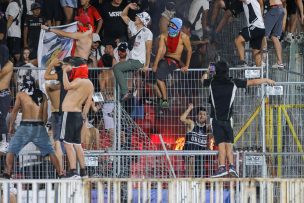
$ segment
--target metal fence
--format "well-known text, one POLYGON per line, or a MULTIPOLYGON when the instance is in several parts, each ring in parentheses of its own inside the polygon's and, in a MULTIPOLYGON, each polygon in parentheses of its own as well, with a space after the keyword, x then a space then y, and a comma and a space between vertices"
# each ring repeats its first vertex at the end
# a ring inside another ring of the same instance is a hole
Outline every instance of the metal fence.
MULTIPOLYGON (((161 179, 170 178, 208 178, 218 169, 217 155, 218 155, 217 151, 189 151, 185 152, 181 151, 168 151, 167 154, 163 151, 128 151, 124 150, 107 152, 97 150, 99 151, 86 151, 85 154, 86 170, 89 177, 94 178, 157 178, 161 179)), ((25 151, 14 160, 14 168, 13 179, 52 179, 57 178, 54 166, 51 163, 48 159, 41 156, 39 151, 25 151)), ((235 152, 234 157, 237 171, 239 171, 241 161, 239 161, 239 154, 235 152)), ((64 157, 64 168, 68 168, 66 157, 64 157)))
MULTIPOLYGON (((162 157, 152 163, 167 166, 166 170, 176 171, 175 165, 171 163, 168 154, 171 150, 182 150, 187 127, 180 122, 179 117, 186 109, 189 103, 193 103, 195 107, 204 106, 210 113, 209 94, 208 88, 203 88, 200 80, 204 69, 192 69, 186 74, 176 71, 167 79, 168 100, 170 105, 168 109, 160 109, 154 89, 153 72, 146 74, 137 71, 126 74, 129 82, 129 90, 133 92, 133 98, 123 104, 118 102, 119 91, 115 87, 113 74, 110 69, 90 69, 90 78, 94 84, 96 92, 101 92, 105 101, 100 103, 101 111, 89 113, 89 119, 92 124, 88 130, 83 146, 87 150, 104 150, 108 152, 123 151, 159 150, 163 151, 162 157), (110 128, 106 127, 108 122, 114 125, 110 128)), ((266 86, 250 87, 238 90, 236 95, 233 112, 235 140, 235 149, 240 152, 247 149, 251 151, 276 153, 285 152, 302 152, 303 135, 302 131, 303 121, 303 90, 304 84, 300 82, 276 83, 277 87, 268 90, 266 86)), ((106 154, 98 163, 99 167, 90 171, 90 175, 102 174, 102 177, 130 177, 122 174, 124 173, 122 167, 139 158, 129 157, 121 154, 120 158, 106 154), (115 171, 111 170, 104 162, 113 164, 115 171), (121 161, 113 161, 113 159, 121 161)), ((231 68, 230 76, 236 78, 250 78, 262 77, 275 74, 267 69, 252 67, 247 68, 231 68)), ((216 166, 216 158, 207 158, 206 164, 216 166)), ((289 77, 298 78, 303 77, 289 72, 281 72, 289 77)), ((16 92, 18 84, 15 79, 12 83, 12 92, 16 92)), ((207 178, 214 168, 206 170, 207 174, 199 174, 207 178)), ((210 139, 209 149, 216 149, 210 139)), ((190 118, 195 120, 195 116, 192 111, 190 118)), ((18 70, 15 78, 18 78, 18 70)), ((280 158, 278 164, 282 163, 280 158)), ((163 177, 173 177, 164 175, 163 177)), ((192 158, 188 165, 193 161, 192 158)), ((33 69, 29 70, 38 71, 33 69)))
POLYGON ((301 202, 304 198, 304 179, 161 179, 85 179, 83 180, 38 180, 0 181, 0 187, 4 189, 0 194, 0 199, 6 202, 17 200, 17 202, 57 202, 61 203, 68 202, 73 202, 77 203, 85 202, 90 203, 97 202, 101 203, 106 202, 110 203, 131 202, 162 202, 166 203, 187 202, 195 203, 206 202, 235 202, 239 203, 244 202, 284 202, 301 202))

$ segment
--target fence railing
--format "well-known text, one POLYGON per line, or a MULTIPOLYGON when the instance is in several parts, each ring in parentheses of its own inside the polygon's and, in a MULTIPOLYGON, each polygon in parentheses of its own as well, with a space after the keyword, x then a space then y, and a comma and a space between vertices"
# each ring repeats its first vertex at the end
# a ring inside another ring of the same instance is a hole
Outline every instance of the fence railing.
POLYGON ((184 202, 198 203, 205 202, 256 202, 267 203, 271 202, 292 203, 302 202, 304 198, 304 179, 226 179, 219 179, 133 179, 94 179, 72 180, 0 180, 0 186, 1 190, 0 195, 0 200, 6 203, 12 200, 17 200, 17 202, 56 202, 60 203, 71 202, 79 203, 86 202, 96 202, 100 203, 107 202, 113 202, 117 203, 124 202, 150 202, 154 203, 159 202, 169 203, 184 202))
MULTIPOLYGON (((181 150, 183 146, 187 127, 180 122, 179 117, 186 109, 189 103, 193 103, 195 107, 204 106, 210 113, 209 90, 201 85, 201 76, 206 69, 191 69, 185 74, 176 70, 167 81, 168 98, 170 106, 168 110, 160 108, 154 91, 155 85, 152 71, 147 74, 139 72, 131 72, 125 75, 129 82, 129 88, 133 93, 134 97, 125 103, 119 104, 114 84, 114 77, 111 70, 97 69, 90 69, 90 78, 95 86, 95 92, 100 91, 105 101, 99 104, 102 109, 95 113, 90 111, 89 115, 92 125, 88 128, 86 138, 83 145, 86 150, 123 150, 127 151, 148 150, 181 150)), ((303 152, 303 124, 304 82, 278 82, 275 88, 268 90, 266 86, 257 86, 238 90, 236 95, 233 112, 234 123, 235 145, 236 149, 254 148, 261 152, 279 153, 284 152, 303 152)), ((236 78, 255 78, 264 77, 264 68, 250 67, 248 68, 230 68, 230 76, 236 78)), ((115 168, 119 170, 123 165, 127 165, 133 159, 122 156, 125 160, 114 161, 115 168)), ((177 171, 171 166, 175 166, 168 157, 157 160, 163 163, 170 163, 168 171, 177 171)), ((12 85, 13 96, 18 88, 18 81, 12 85)), ((217 166, 216 158, 208 160, 209 165, 217 166)), ((195 120, 195 115, 193 111, 188 118, 195 120)), ((115 171, 115 178, 119 175, 121 171, 115 171)), ((38 69, 27 69, 33 71, 43 71, 38 69)), ((113 172, 107 172, 101 168, 104 174, 113 172)), ((282 165, 281 158, 277 164, 282 165)), ((106 159, 106 163, 110 163, 110 159, 106 159)), ((194 160, 190 159, 189 165, 194 160)), ((102 164, 104 160, 97 163, 102 164)))
MULTIPOLYGON (((215 151, 167 151, 167 154, 163 151, 135 151, 122 150, 118 151, 110 151, 106 152, 102 151, 85 151, 85 157, 86 169, 87 173, 90 178, 157 178, 161 179, 170 178, 208 178, 217 170, 218 166, 217 157, 219 152, 215 151)), ((14 160, 14 171, 13 175, 14 179, 53 179, 57 177, 54 167, 49 160, 41 157, 39 150, 38 152, 29 151, 18 155, 20 156, 14 160)), ((234 157, 237 171, 239 171, 241 161, 239 159, 240 155, 235 152, 234 157)), ((67 160, 64 156, 64 168, 67 169, 67 160)), ((0 164, 4 166, 4 161, 0 164)))

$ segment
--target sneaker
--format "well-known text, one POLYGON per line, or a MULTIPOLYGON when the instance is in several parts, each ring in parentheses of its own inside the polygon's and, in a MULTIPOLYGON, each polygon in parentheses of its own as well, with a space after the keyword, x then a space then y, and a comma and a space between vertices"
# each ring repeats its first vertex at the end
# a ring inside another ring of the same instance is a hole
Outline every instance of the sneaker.
POLYGON ((125 94, 121 97, 120 102, 124 102, 131 98, 132 96, 132 94, 128 92, 128 93, 125 94))
POLYGON ((12 175, 11 175, 7 173, 3 173, 1 177, 0 178, 1 179, 11 179, 12 175))
POLYGON ((67 179, 80 179, 81 178, 80 175, 75 171, 77 170, 73 170, 69 172, 65 177, 67 179))
POLYGON ((87 173, 85 169, 80 169, 80 177, 83 178, 88 178, 88 177, 87 173))
POLYGON ((285 68, 284 64, 279 64, 277 63, 273 65, 272 68, 280 69, 281 70, 285 68))
POLYGON ((167 109, 169 108, 169 104, 167 100, 163 100, 160 106, 162 107, 160 108, 167 109))
POLYGON ((225 166, 220 166, 213 176, 210 177, 214 178, 221 177, 227 175, 228 173, 225 166))
POLYGON ((241 60, 240 60, 237 65, 239 67, 245 67, 249 65, 245 62, 247 61, 241 60))
POLYGON ((1 142, 0 145, 0 152, 5 153, 9 150, 8 149, 9 143, 7 142, 1 142))
POLYGON ((236 170, 234 165, 229 165, 229 174, 234 177, 239 178, 239 176, 236 170))

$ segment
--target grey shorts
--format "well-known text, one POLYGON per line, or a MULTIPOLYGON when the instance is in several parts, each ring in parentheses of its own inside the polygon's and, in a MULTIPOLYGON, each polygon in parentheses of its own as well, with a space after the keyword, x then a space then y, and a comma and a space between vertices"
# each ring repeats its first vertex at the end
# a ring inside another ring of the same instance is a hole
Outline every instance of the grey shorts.
POLYGON ((60 0, 60 3, 62 7, 66 7, 77 8, 77 0, 60 0))
POLYGON ((281 36, 282 32, 283 19, 285 12, 283 7, 276 7, 272 8, 266 13, 264 17, 265 31, 265 36, 267 37, 274 36, 279 38, 281 36))
POLYGON ((42 156, 46 156, 52 154, 54 154, 54 150, 52 146, 51 142, 43 122, 31 122, 21 121, 20 125, 11 140, 9 144, 8 152, 11 153, 16 154, 16 155, 20 152, 22 148, 30 142, 32 142, 38 147, 40 151, 42 156))
POLYGON ((62 113, 57 112, 53 112, 51 116, 52 118, 52 127, 53 137, 55 141, 58 141, 60 138, 62 123, 62 113))

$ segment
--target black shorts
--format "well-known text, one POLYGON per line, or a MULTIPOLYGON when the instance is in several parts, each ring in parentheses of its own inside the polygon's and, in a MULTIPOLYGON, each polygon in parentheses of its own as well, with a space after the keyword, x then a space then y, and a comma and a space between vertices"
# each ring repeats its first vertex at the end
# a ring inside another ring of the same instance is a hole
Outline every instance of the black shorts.
POLYGON ((10 55, 21 54, 21 38, 13 37, 7 37, 7 44, 9 51, 10 55))
POLYGON ((165 57, 167 58, 162 59, 159 61, 157 70, 155 76, 155 78, 159 80, 164 81, 167 79, 168 75, 173 73, 173 71, 180 67, 179 62, 176 60, 171 58, 165 57))
POLYGON ((229 143, 234 143, 234 139, 233 130, 231 123, 231 121, 221 121, 214 119, 212 119, 212 126, 213 134, 215 141, 216 145, 220 145, 219 144, 224 142, 229 143))
POLYGON ((81 131, 83 123, 83 118, 81 112, 64 112, 63 115, 62 121, 62 125, 60 139, 61 140, 66 143, 71 144, 81 144, 81 131))
POLYGON ((289 15, 293 15, 296 14, 298 9, 296 4, 294 0, 287 0, 286 3, 287 14, 289 15))
POLYGON ((59 21, 63 21, 64 16, 63 15, 63 11, 59 0, 44 0, 43 8, 42 11, 43 11, 42 14, 46 20, 52 20, 59 21))
POLYGON ((243 10, 243 5, 241 1, 239 0, 224 0, 225 4, 225 10, 230 10, 233 16, 236 17, 241 13, 245 10, 243 10))
POLYGON ((246 42, 249 41, 250 43, 250 47, 253 49, 257 49, 257 50, 261 49, 262 41, 265 35, 265 29, 259 28, 252 26, 248 27, 246 27, 241 30, 239 34, 240 35, 244 38, 246 42))

